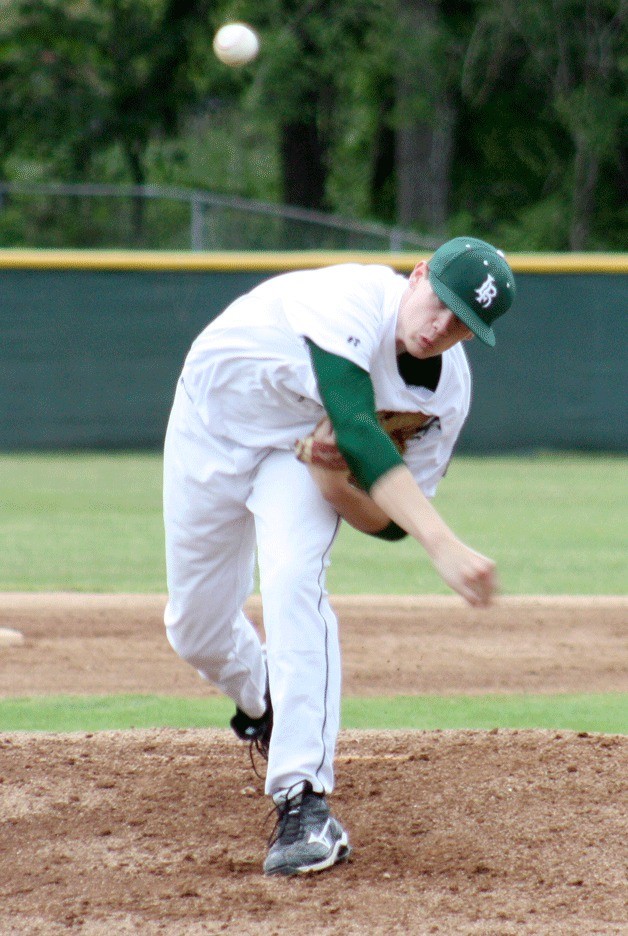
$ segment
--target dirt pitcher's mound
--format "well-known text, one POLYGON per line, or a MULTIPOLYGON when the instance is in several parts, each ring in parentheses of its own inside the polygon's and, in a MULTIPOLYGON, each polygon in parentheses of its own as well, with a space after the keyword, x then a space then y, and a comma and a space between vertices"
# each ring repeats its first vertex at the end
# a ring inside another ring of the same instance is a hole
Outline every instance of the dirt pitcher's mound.
MULTIPOLYGON (((333 808, 349 830, 355 853, 349 864, 315 877, 295 880, 264 879, 261 868, 271 823, 261 781, 251 771, 247 752, 228 731, 159 730, 67 735, 0 735, 0 933, 21 936, 79 933, 85 936, 233 934, 239 936, 438 934, 451 936, 586 936, 627 933, 626 877, 628 738, 563 732, 344 732, 340 737, 333 808)), ((473 611, 456 598, 354 598, 334 598, 340 621, 346 694, 627 691, 628 685, 627 598, 504 598, 488 611, 473 611)), ((156 692, 174 695, 202 695, 212 691, 170 650, 163 632, 164 597, 73 595, 0 595, 0 625, 22 632, 24 644, 0 649, 0 695, 11 696, 62 693, 156 692)), ((263 626, 258 599, 248 607, 257 625, 263 626)))
POLYGON ((80 933, 86 936, 232 934, 318 934, 445 934, 449 936, 568 936, 626 933, 626 875, 628 738, 549 732, 342 733, 339 746, 337 790, 330 803, 349 831, 355 852, 349 864, 307 879, 265 879, 260 872, 271 823, 261 781, 252 774, 244 748, 226 731, 159 730, 64 736, 0 735, 1 775, 0 932, 17 936, 80 933))

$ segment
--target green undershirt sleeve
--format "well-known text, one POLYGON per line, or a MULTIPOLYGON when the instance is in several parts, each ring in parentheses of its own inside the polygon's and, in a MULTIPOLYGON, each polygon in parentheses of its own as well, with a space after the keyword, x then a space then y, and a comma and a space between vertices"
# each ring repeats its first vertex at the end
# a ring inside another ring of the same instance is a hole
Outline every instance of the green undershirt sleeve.
POLYGON ((380 477, 397 465, 403 464, 403 460, 389 437, 382 429, 376 417, 374 392, 370 376, 366 371, 347 359, 323 350, 306 337, 321 399, 335 432, 338 448, 344 456, 358 484, 368 492, 380 477))
POLYGON ((389 524, 381 530, 367 534, 377 538, 389 541, 396 541, 402 539, 408 535, 405 530, 398 526, 392 519, 389 524))

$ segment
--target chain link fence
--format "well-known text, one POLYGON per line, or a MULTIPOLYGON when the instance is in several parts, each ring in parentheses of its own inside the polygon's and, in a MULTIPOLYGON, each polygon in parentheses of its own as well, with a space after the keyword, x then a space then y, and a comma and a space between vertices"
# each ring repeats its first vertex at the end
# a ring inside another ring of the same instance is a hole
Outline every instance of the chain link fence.
POLYGON ((439 246, 440 241, 405 230, 356 221, 299 208, 193 190, 154 186, 123 186, 92 184, 48 184, 0 183, 0 248, 79 248, 214 251, 353 250, 396 252, 408 250, 430 251, 439 246))

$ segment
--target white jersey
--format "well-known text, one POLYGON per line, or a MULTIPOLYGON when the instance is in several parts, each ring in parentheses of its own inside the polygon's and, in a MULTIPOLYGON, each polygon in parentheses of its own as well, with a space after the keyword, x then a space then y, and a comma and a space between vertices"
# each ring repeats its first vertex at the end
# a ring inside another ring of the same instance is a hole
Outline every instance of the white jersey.
POLYGON ((347 358, 371 375, 377 410, 417 411, 435 417, 426 430, 410 442, 404 460, 426 496, 432 496, 445 471, 470 405, 470 369, 461 343, 443 353, 441 374, 436 391, 405 384, 397 368, 395 333, 399 303, 409 281, 404 277, 382 265, 342 264, 321 269, 283 274, 264 282, 234 302, 207 326, 192 345, 183 369, 182 382, 204 425, 249 449, 292 449, 296 440, 308 434, 324 413, 305 338, 329 352, 347 358))

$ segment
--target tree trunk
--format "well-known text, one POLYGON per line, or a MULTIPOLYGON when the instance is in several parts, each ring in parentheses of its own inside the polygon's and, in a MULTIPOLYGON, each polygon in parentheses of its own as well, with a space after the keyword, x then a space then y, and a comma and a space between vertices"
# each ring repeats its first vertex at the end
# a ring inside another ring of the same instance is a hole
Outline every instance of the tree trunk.
POLYGON ((373 169, 370 190, 370 207, 373 215, 393 225, 397 223, 397 216, 396 193, 394 189, 395 171, 395 157, 396 137, 393 128, 387 123, 386 116, 394 109, 394 98, 384 101, 377 118, 377 128, 374 139, 374 146, 373 169))
POLYGON ((281 127, 281 141, 280 145, 282 172, 283 192, 285 203, 316 210, 324 207, 326 172, 324 157, 325 148, 317 128, 315 119, 296 120, 284 123, 281 127))
MULTIPOLYGON (((408 41, 407 45, 402 45, 398 61, 398 70, 396 83, 398 122, 395 153, 396 168, 397 222, 403 226, 417 225, 430 232, 444 232, 448 211, 450 191, 450 180, 456 112, 451 95, 447 93, 436 68, 422 67, 421 57, 413 49, 412 42, 408 41), (431 117, 416 118, 416 99, 427 105, 431 117)), ((420 36, 424 30, 438 31, 438 0, 402 0, 399 11, 403 37, 420 36)))
POLYGON ((398 129, 396 143, 397 208, 398 223, 402 226, 417 225, 426 230, 436 233, 444 232, 448 213, 455 119, 455 110, 448 98, 444 97, 434 105, 435 126, 422 122, 406 125, 398 129))
MULTIPOLYGON (((138 247, 143 246, 145 227, 145 199, 139 195, 132 198, 131 215, 131 227, 133 243, 138 247)), ((134 142, 132 142, 125 147, 125 151, 132 179, 134 185, 141 186, 145 185, 145 173, 142 156, 142 148, 134 142)))
POLYGON ((591 221, 594 214, 595 202, 595 195, 599 174, 599 162, 598 158, 587 145, 584 136, 580 136, 575 140, 576 151, 574 159, 574 186, 572 198, 572 214, 569 235, 569 246, 571 250, 578 251, 585 250, 588 245, 591 221))

